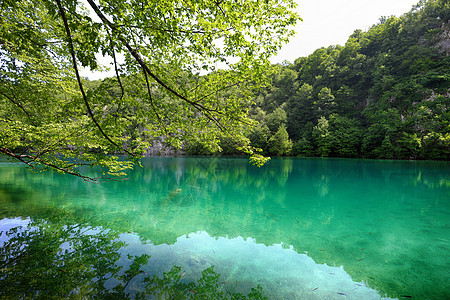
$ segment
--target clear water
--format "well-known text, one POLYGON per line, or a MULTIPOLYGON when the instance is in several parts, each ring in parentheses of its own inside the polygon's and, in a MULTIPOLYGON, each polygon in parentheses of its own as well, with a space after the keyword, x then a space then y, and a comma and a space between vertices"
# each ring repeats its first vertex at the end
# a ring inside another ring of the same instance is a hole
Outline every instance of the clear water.
POLYGON ((123 254, 139 255, 145 253, 152 256, 144 271, 154 274, 167 271, 175 264, 187 271, 183 280, 194 280, 201 270, 213 265, 228 289, 244 293, 259 283, 268 299, 368 299, 393 298, 450 299, 450 162, 372 161, 368 160, 314 159, 274 159, 262 168, 254 167, 244 158, 150 158, 142 161, 143 166, 130 173, 129 180, 121 182, 113 181, 96 184, 87 183, 77 178, 51 173, 32 174, 19 164, 0 163, 0 232, 34 218, 45 219, 51 212, 60 209, 70 212, 75 220, 120 231, 120 239, 129 245, 120 249, 123 254))

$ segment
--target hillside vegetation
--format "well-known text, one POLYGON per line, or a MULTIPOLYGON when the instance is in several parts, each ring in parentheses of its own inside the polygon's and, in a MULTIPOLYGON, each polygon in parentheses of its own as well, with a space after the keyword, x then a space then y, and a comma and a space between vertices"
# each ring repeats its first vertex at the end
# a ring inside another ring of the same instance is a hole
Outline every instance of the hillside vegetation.
POLYGON ((269 158, 265 156, 302 156, 450 160, 450 117, 449 106, 450 84, 450 4, 448 0, 421 1, 409 12, 400 17, 383 17, 367 31, 356 30, 344 45, 318 49, 308 56, 278 65, 271 65, 269 59, 293 34, 293 27, 299 18, 293 0, 288 0, 280 7, 277 1, 251 2, 251 10, 243 10, 240 3, 217 3, 211 0, 200 5, 180 4, 175 0, 164 10, 150 1, 147 8, 112 0, 100 7, 90 0, 86 3, 100 19, 95 22, 81 0, 72 3, 24 0, 4 2, 0 22, 0 154, 26 164, 35 171, 54 170, 93 181, 112 176, 121 176, 144 156, 179 151, 189 154, 247 154, 251 162, 261 167, 269 158), (81 78, 77 67, 89 67, 92 71, 101 69, 95 54, 101 53, 113 59, 116 76, 96 81, 81 78), (102 174, 94 178, 85 177, 80 171, 85 165, 102 167, 102 174), (126 154, 128 160, 105 154, 126 154), (123 54, 124 62, 118 62, 115 54, 123 54), (217 63, 228 66, 219 70, 217 63), (171 14, 174 18, 162 18, 171 14))
MULTIPOLYGON (((449 109, 450 79, 450 3, 444 0, 422 1, 409 12, 400 17, 383 17, 366 32, 357 29, 349 38, 345 45, 318 49, 307 57, 299 57, 295 62, 272 66, 276 69, 271 78, 271 86, 260 90, 254 98, 254 104, 249 111, 251 118, 259 122, 258 126, 249 128, 247 136, 255 147, 263 148, 265 155, 293 155, 306 156, 449 160, 450 156, 450 113, 449 109)), ((205 154, 209 151, 198 144, 189 143, 186 148, 189 153, 205 154)), ((229 139, 221 139, 221 145, 225 154, 235 153, 232 143, 229 139)))

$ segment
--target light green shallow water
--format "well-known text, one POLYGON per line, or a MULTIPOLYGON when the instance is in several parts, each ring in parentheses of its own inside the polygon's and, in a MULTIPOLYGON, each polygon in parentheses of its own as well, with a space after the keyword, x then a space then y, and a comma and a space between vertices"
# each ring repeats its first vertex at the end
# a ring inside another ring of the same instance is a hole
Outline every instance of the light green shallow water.
POLYGON ((62 208, 96 226, 122 231, 121 239, 130 245, 120 251, 132 254, 146 253, 152 255, 147 271, 155 273, 165 271, 173 264, 180 265, 186 272, 186 281, 197 276, 201 270, 212 265, 230 289, 245 292, 248 287, 261 284, 266 295, 271 299, 377 299, 384 297, 402 298, 408 296, 421 299, 450 299, 450 163, 324 159, 274 159, 262 168, 251 166, 245 158, 151 158, 143 160, 143 167, 132 172, 128 181, 93 184, 86 183, 77 178, 50 173, 32 174, 23 167, 15 164, 0 163, 0 231, 34 218, 45 218, 49 211, 62 208))

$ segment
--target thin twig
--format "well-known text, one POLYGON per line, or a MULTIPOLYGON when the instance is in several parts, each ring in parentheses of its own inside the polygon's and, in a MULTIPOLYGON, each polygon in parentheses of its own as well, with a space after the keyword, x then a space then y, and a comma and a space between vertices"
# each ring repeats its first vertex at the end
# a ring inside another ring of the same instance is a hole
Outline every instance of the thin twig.
POLYGON ((121 91, 121 95, 120 99, 119 106, 120 107, 121 102, 124 96, 124 88, 121 81, 119 73, 118 66, 115 53, 115 50, 113 46, 111 34, 110 36, 109 31, 108 33, 110 40, 110 46, 112 50, 112 55, 114 63, 115 71, 116 75, 121 91))
POLYGON ((45 161, 35 156, 29 155, 20 155, 16 154, 5 148, 1 147, 0 148, 0 152, 1 152, 20 161, 24 163, 33 169, 37 168, 30 163, 35 162, 36 162, 47 166, 65 173, 82 178, 83 180, 91 182, 96 183, 100 177, 94 178, 82 175, 76 172, 72 171, 67 167, 61 167, 51 163, 45 161), (31 160, 29 161, 25 160, 27 159, 31 160))
POLYGON ((2 95, 9 100, 14 104, 20 108, 28 117, 30 119, 32 119, 31 115, 21 104, 2 92, 0 92, 1 96, 2 95))
POLYGON ((190 100, 176 91, 165 83, 157 76, 152 72, 148 66, 144 61, 137 50, 131 46, 118 30, 114 24, 106 18, 96 4, 91 0, 86 0, 91 6, 92 8, 102 21, 104 23, 114 31, 118 33, 118 37, 119 39, 138 63, 147 73, 151 77, 164 88, 177 97, 185 101, 191 105, 195 108, 200 111, 214 111, 196 102, 190 100))
POLYGON ((69 49, 71 54, 73 65, 76 75, 79 87, 81 93, 89 114, 94 123, 99 130, 102 135, 113 145, 121 149, 127 153, 132 156, 136 156, 136 154, 130 152, 125 148, 120 146, 116 143, 105 133, 100 125, 95 118, 91 108, 88 101, 87 96, 84 90, 81 79, 78 69, 77 64, 71 33, 65 13, 60 0, 56 0, 61 16, 63 20, 66 33, 68 41, 69 49))
POLYGON ((150 86, 147 74, 145 70, 143 70, 144 75, 146 82, 147 89, 151 106, 155 114, 156 115, 161 127, 168 136, 167 130, 163 124, 162 120, 159 115, 153 102, 150 86))

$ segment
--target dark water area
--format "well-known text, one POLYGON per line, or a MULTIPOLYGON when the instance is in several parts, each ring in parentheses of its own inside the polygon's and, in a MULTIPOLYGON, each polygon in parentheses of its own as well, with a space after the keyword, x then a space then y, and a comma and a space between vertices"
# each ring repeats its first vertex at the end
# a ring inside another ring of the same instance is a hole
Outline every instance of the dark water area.
MULTIPOLYGON (((21 245, 29 240, 56 234, 59 239, 55 249, 73 258, 79 246, 96 237, 97 248, 82 253, 105 263, 102 270, 110 275, 114 266, 131 267, 129 256, 149 255, 150 259, 138 269, 142 274, 161 275, 176 264, 183 271, 182 282, 198 280, 202 271, 212 266, 220 276, 220 289, 245 293, 260 284, 264 295, 270 299, 376 299, 387 298, 450 299, 450 162, 428 162, 328 159, 274 159, 261 168, 250 165, 247 159, 194 157, 166 158, 144 158, 142 168, 134 169, 126 181, 112 181, 95 184, 85 182, 80 179, 55 173, 30 173, 22 164, 0 163, 0 242, 1 255, 12 257, 11 248, 20 254, 21 245), (8 244, 12 237, 18 237, 15 248, 8 244), (15 233, 6 235, 7 230, 21 226, 15 233)), ((1 267, 0 276, 6 283, 25 274, 14 263, 1 267)), ((131 280, 125 289, 142 291, 142 275, 131 280)), ((56 275, 68 275, 76 267, 64 268, 65 264, 62 260, 54 271, 56 275)), ((98 274, 79 281, 76 292, 68 289, 68 293, 81 293, 80 285, 98 281, 98 274)), ((47 269, 29 259, 29 265, 22 265, 32 273, 37 268, 47 269)), ((117 281, 110 278, 103 283, 106 288, 113 289, 117 281)), ((79 268, 86 263, 80 257, 72 263, 79 268)), ((46 285, 58 284, 49 279, 46 285)))

